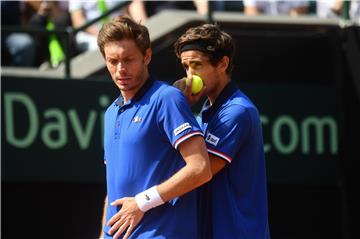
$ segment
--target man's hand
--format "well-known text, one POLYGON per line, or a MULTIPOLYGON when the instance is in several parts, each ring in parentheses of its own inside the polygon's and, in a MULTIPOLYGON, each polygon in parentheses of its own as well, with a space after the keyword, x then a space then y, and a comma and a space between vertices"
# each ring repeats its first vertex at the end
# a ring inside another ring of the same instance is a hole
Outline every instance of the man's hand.
POLYGON ((112 227, 111 228, 108 233, 113 236, 113 239, 116 239, 120 237, 122 233, 126 231, 125 235, 124 235, 123 239, 127 239, 130 235, 135 227, 136 227, 143 217, 144 213, 138 207, 134 197, 126 197, 117 200, 111 203, 112 206, 118 206, 122 205, 121 210, 114 215, 108 222, 107 225, 112 227))
POLYGON ((189 79, 187 83, 186 84, 186 79, 185 77, 181 79, 174 82, 173 85, 175 87, 181 90, 183 93, 187 98, 190 105, 193 105, 201 99, 201 97, 205 95, 206 88, 205 84, 203 87, 200 92, 196 94, 192 94, 192 77, 190 78, 189 79))

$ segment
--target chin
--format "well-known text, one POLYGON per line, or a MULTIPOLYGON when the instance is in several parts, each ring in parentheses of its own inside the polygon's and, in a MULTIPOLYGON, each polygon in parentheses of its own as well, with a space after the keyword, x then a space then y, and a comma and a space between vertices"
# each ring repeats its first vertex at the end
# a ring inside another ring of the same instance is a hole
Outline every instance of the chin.
POLYGON ((116 84, 118 88, 118 89, 123 91, 126 90, 127 87, 122 85, 116 84))

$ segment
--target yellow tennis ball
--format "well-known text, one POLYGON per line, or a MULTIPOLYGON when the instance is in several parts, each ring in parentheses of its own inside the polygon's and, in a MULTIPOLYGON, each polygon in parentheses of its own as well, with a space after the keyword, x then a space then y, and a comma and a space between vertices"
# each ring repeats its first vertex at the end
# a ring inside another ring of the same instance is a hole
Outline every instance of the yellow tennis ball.
MULTIPOLYGON (((199 93, 201 90, 203 86, 203 82, 200 76, 194 75, 193 74, 192 81, 192 93, 195 94, 199 93)), ((187 85, 189 80, 187 77, 186 79, 186 83, 187 85)))

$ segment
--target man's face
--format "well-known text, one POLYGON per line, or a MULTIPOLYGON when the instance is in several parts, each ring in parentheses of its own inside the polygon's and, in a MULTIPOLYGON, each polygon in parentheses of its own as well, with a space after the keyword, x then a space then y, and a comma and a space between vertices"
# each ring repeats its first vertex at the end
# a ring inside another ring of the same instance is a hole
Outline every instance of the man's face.
POLYGON ((133 40, 126 40, 108 42, 104 46, 105 59, 107 68, 111 75, 112 79, 119 89, 123 93, 135 94, 140 87, 141 87, 148 77, 147 72, 147 67, 151 59, 151 49, 147 49, 145 56, 144 56, 133 40))
POLYGON ((206 87, 206 94, 210 93, 215 90, 219 82, 219 71, 218 67, 211 65, 211 64, 207 55, 199 51, 195 50, 188 50, 190 51, 185 51, 181 53, 180 58, 181 56, 181 62, 185 70, 188 77, 192 77, 192 75, 199 75, 203 80, 204 84, 206 87))

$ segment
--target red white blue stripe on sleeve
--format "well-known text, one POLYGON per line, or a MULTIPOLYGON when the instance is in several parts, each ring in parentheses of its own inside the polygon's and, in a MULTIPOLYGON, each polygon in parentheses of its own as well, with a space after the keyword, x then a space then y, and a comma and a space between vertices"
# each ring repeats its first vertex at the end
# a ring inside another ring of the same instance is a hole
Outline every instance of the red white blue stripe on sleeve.
POLYGON ((188 134, 187 134, 183 136, 177 140, 176 141, 174 145, 174 148, 177 149, 179 144, 180 144, 190 138, 194 136, 199 135, 203 137, 203 135, 202 131, 198 130, 200 131, 193 131, 188 134))
POLYGON ((229 163, 230 163, 232 162, 232 158, 225 154, 214 149, 211 149, 209 148, 207 149, 209 153, 221 158, 225 160, 229 163))

